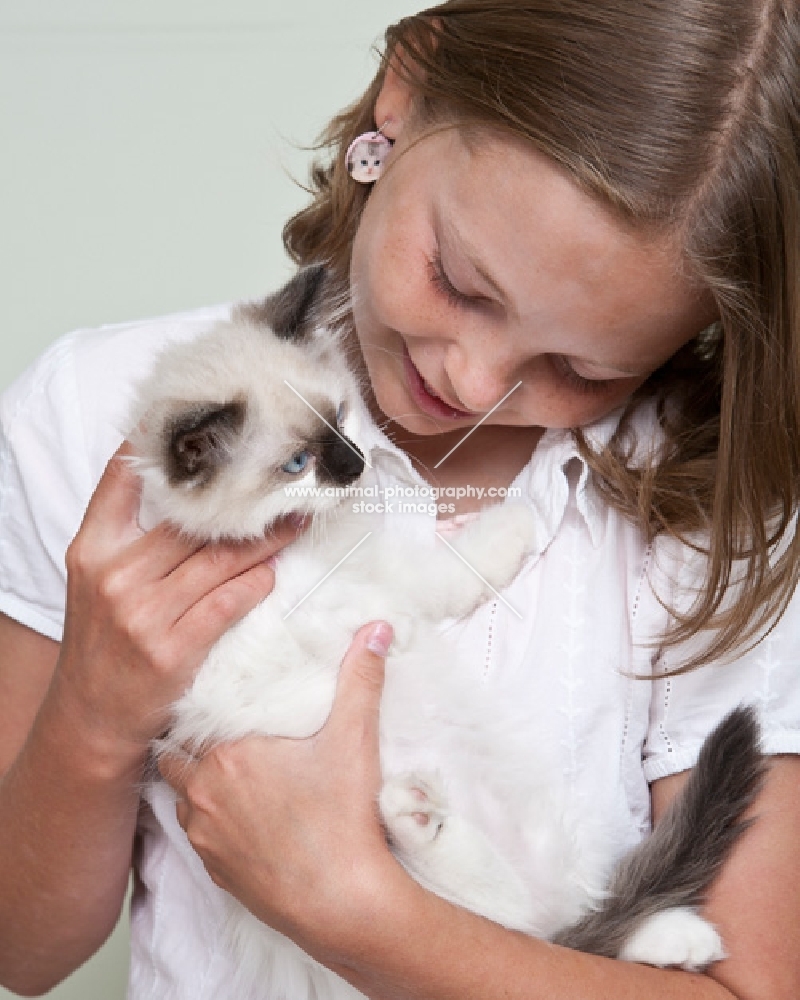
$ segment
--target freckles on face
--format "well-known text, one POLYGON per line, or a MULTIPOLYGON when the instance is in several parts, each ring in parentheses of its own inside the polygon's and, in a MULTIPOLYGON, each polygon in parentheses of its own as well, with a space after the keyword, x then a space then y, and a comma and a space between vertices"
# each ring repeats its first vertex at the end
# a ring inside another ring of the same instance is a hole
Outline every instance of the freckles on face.
POLYGON ((418 433, 435 433, 437 428, 428 416, 419 414, 409 394, 404 366, 409 344, 413 343, 417 357, 425 356, 442 323, 452 330, 453 318, 444 314, 443 304, 433 296, 426 268, 427 259, 421 248, 426 242, 422 201, 408 197, 408 189, 395 184, 391 170, 371 194, 365 207, 354 244, 351 262, 352 307, 357 337, 376 402, 384 414, 405 424, 411 419, 418 433))
MULTIPOLYGON (((393 160, 367 200, 353 248, 351 275, 356 330, 377 403, 382 412, 417 433, 430 434, 443 430, 415 402, 402 367, 406 351, 428 387, 453 407, 484 414, 521 380, 522 384, 486 423, 522 426, 573 427, 593 422, 620 406, 669 357, 714 318, 713 302, 684 275, 680 253, 667 239, 630 231, 537 152, 510 141, 489 138, 475 151, 455 129, 427 136, 406 148, 393 160)), ((454 425, 468 427, 477 419, 465 413, 454 425)))
POLYGON ((522 366, 519 373, 521 384, 510 396, 490 422, 508 425, 566 429, 583 426, 596 422, 622 406, 646 382, 648 375, 633 377, 576 382, 572 374, 566 371, 560 361, 545 356, 535 358, 522 366))

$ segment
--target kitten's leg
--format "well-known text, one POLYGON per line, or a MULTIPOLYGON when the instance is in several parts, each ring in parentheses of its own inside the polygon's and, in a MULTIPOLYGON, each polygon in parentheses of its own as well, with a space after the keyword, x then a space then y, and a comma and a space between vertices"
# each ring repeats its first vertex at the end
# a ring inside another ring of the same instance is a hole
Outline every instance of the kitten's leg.
POLYGON ((461 817, 449 811, 445 795, 435 777, 406 774, 385 781, 380 794, 380 806, 389 841, 396 856, 417 881, 441 896, 512 929, 527 930, 531 927, 531 906, 527 890, 510 865, 479 830, 461 817))
POLYGON ((328 716, 335 692, 337 664, 321 662, 302 647, 280 618, 280 612, 267 600, 258 605, 248 616, 224 634, 212 648, 190 687, 173 706, 173 722, 169 733, 157 746, 159 753, 184 747, 201 748, 255 734, 303 738, 317 732, 328 716))
POLYGON ((512 581, 535 543, 535 519, 529 508, 521 504, 508 504, 487 509, 480 518, 451 537, 439 537, 434 550, 423 560, 411 562, 405 552, 391 562, 391 574, 395 591, 401 589, 425 617, 435 621, 450 617, 462 617, 512 581))

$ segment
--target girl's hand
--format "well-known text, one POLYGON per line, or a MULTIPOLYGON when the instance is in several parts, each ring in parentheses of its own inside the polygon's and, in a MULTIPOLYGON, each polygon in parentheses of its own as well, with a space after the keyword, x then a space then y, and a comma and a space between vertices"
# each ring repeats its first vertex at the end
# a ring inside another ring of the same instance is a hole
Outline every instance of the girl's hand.
POLYGON ((183 693, 213 643, 272 590, 275 575, 266 560, 295 537, 300 527, 285 524, 267 537, 249 543, 198 545, 163 523, 145 535, 137 524, 141 483, 125 459, 133 452, 126 441, 109 462, 88 507, 82 526, 67 552, 68 581, 65 632, 54 684, 60 704, 68 707, 84 732, 93 735, 98 746, 143 759, 149 742, 166 728, 170 704, 183 693))
POLYGON ((376 804, 381 781, 378 747, 378 710, 383 681, 383 659, 392 634, 386 623, 373 623, 359 630, 342 664, 333 708, 326 724, 314 737, 300 740, 255 736, 214 748, 199 760, 188 760, 178 755, 162 758, 160 772, 178 793, 177 818, 215 883, 233 895, 264 922, 288 935, 321 960, 337 951, 338 942, 359 934, 360 923, 387 891, 387 872, 401 870, 388 851, 376 804))

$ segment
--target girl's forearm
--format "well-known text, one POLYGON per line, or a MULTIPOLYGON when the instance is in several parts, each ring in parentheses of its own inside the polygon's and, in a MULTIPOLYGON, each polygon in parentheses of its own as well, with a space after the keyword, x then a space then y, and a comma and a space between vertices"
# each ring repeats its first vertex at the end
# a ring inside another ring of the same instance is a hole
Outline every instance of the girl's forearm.
POLYGON ((418 886, 401 875, 393 891, 384 893, 385 908, 366 921, 345 949, 322 958, 371 1000, 539 1000, 686 1000, 732 1000, 732 994, 708 976, 675 970, 666 970, 579 953, 508 930, 449 903, 418 886))
POLYGON ((93 954, 112 930, 119 915, 127 886, 139 798, 137 790, 145 755, 131 746, 119 748, 101 741, 70 707, 69 701, 51 688, 22 750, 0 784, 0 983, 12 990, 28 994, 41 992, 57 983, 93 954))

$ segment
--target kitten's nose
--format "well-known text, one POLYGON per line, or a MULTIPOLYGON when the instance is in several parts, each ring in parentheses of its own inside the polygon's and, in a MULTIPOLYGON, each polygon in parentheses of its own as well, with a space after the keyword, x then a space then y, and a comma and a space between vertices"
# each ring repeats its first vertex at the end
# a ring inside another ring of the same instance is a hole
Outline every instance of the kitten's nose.
POLYGON ((340 486, 345 486, 355 481, 362 474, 365 464, 364 459, 361 453, 352 442, 347 439, 331 434, 329 439, 324 442, 318 466, 320 478, 340 486))

